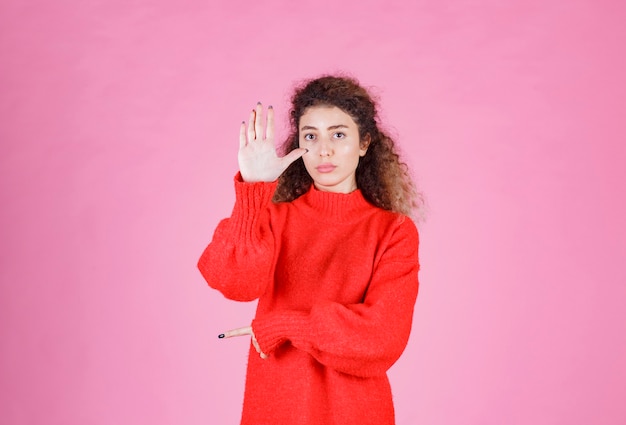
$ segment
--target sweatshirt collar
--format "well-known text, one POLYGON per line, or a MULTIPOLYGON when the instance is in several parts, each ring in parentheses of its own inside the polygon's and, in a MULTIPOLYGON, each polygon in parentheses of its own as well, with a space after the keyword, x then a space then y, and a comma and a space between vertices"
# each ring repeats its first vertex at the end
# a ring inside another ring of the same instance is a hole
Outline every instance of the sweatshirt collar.
POLYGON ((324 221, 328 220, 345 222, 346 221, 354 220, 355 216, 368 210, 372 210, 373 206, 364 198, 362 193, 359 188, 348 194, 323 191, 320 191, 312 185, 309 191, 301 197, 304 204, 310 208, 312 212, 319 216, 320 219, 324 221))

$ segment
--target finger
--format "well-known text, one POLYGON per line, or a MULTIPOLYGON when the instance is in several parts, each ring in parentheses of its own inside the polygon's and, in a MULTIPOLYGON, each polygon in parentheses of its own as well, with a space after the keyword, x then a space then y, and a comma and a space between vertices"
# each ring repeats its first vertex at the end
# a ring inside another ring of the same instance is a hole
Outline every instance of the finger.
POLYGON ((252 342, 255 349, 262 359, 266 359, 269 357, 264 353, 263 353, 254 335, 254 333, 252 333, 252 342))
POLYGON ((245 327, 239 328, 231 330, 219 335, 219 338, 228 338, 232 337, 248 335, 252 335, 252 331, 251 326, 247 326, 245 327))
POLYGON ((249 143, 254 140, 255 140, 256 137, 254 125, 256 115, 255 110, 251 110, 248 122, 247 134, 248 138, 248 143, 249 143))
POLYGON ((281 157, 282 164, 285 170, 291 163, 292 163, 301 157, 308 152, 308 149, 304 148, 298 148, 293 150, 286 155, 282 158, 281 157))
POLYGON ((254 126, 255 134, 258 139, 262 139, 264 134, 263 130, 262 115, 262 105, 259 101, 256 106, 255 113, 255 118, 254 126))
POLYGON ((266 134, 266 138, 272 140, 274 139, 274 111, 272 106, 270 105, 267 110, 267 123, 266 134))
POLYGON ((240 149, 245 147, 247 143, 245 142, 247 141, 246 136, 246 126, 245 121, 242 121, 241 126, 240 124, 239 144, 240 149))

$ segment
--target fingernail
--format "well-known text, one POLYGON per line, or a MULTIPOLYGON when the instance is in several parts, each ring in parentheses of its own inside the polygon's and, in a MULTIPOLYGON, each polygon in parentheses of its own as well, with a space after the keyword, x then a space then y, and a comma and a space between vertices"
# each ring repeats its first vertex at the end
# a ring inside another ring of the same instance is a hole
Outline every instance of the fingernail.
POLYGON ((225 334, 219 334, 218 337, 219 338, 221 339, 225 337, 225 334))
POLYGON ((274 106, 270 105, 269 104, 268 109, 273 109, 273 107, 274 106))
POLYGON ((261 105, 261 102, 259 101, 258 100, 257 105, 261 105))

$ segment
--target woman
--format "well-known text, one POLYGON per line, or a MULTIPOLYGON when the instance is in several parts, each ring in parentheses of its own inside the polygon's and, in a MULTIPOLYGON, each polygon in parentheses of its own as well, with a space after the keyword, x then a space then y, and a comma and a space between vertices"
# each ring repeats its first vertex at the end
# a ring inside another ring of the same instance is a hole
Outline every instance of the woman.
POLYGON ((353 78, 326 76, 306 82, 295 90, 290 113, 291 133, 285 144, 285 157, 278 157, 274 145, 274 115, 271 106, 267 109, 267 129, 263 124, 263 109, 260 102, 240 128, 239 171, 235 179, 236 202, 231 217, 220 222, 198 265, 209 285, 235 301, 259 300, 256 315, 251 325, 219 336, 252 335, 241 424, 270 425, 297 424, 394 424, 394 409, 386 371, 397 360, 407 344, 418 287, 418 231, 409 217, 419 198, 404 165, 400 162, 392 140, 378 128, 375 101, 353 78))

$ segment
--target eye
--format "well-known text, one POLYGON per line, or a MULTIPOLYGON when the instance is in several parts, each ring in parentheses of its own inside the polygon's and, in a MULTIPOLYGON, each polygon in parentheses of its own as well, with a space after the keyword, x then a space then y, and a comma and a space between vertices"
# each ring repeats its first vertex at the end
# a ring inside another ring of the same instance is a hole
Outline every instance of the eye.
POLYGON ((333 134, 334 138, 340 139, 345 138, 345 133, 342 132, 338 132, 333 134))
POLYGON ((309 141, 314 140, 315 136, 314 135, 309 133, 310 134, 305 134, 303 137, 303 139, 309 141))

